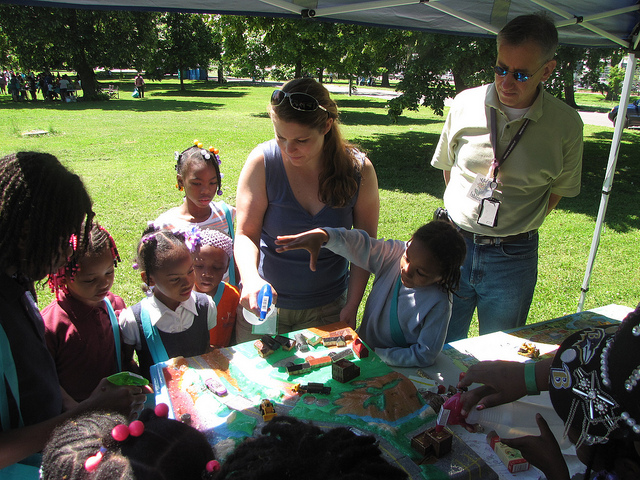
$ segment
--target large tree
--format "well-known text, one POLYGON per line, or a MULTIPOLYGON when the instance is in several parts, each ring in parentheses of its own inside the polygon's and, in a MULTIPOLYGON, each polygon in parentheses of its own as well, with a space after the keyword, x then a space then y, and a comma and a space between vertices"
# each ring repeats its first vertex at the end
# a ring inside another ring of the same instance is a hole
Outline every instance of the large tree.
POLYGON ((159 31, 158 48, 145 64, 148 70, 156 73, 160 78, 164 73, 179 72, 180 76, 180 89, 185 90, 184 81, 185 71, 190 68, 201 68, 208 69, 212 61, 220 59, 221 51, 221 40, 216 31, 209 25, 210 15, 174 13, 166 13, 161 16, 159 24, 159 31))
POLYGON ((99 85, 94 71, 95 67, 114 68, 130 67, 139 63, 153 47, 156 36, 155 31, 155 14, 147 12, 47 8, 26 6, 0 5, 0 26, 17 58, 17 68, 40 71, 56 68, 74 70, 80 78, 85 99, 95 97, 99 85))

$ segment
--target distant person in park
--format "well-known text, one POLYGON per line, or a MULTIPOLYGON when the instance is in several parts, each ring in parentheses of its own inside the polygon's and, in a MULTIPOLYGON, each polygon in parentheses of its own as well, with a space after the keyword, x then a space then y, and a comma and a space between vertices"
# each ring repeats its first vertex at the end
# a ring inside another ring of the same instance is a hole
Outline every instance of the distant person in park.
MULTIPOLYGON (((234 228, 235 208, 222 200, 213 201, 222 195, 222 174, 220 170, 221 161, 218 149, 212 146, 205 148, 202 142, 194 139, 194 144, 180 153, 175 151, 176 188, 181 192, 185 192, 182 204, 161 214, 153 223, 158 226, 166 225, 185 230, 197 226, 200 230, 210 229, 218 230, 234 239, 234 228)), ((238 281, 235 274, 235 263, 231 257, 229 270, 224 279, 233 285, 237 285, 238 281)))
POLYGON ((451 303, 460 278, 460 268, 464 260, 466 249, 464 240, 455 227, 444 221, 433 221, 417 229, 409 241, 371 239, 364 230, 335 228, 316 229, 296 235, 278 237, 276 244, 280 246, 277 251, 282 252, 303 248, 311 253, 310 269, 314 271, 321 248, 325 248, 344 257, 354 264, 377 275, 368 297, 358 334, 388 365, 403 367, 425 367, 433 364, 443 346, 451 313, 451 303))
POLYGON ((73 240, 74 251, 80 252, 56 272, 49 275, 49 284, 56 298, 42 310, 47 346, 55 362, 60 385, 75 401, 79 402, 89 397, 101 379, 121 371, 121 346, 117 316, 126 308, 123 299, 110 291, 114 281, 116 266, 120 259, 115 242, 110 234, 101 226, 94 222, 90 231, 87 244, 80 243, 76 235, 73 240))
POLYGON ((140 98, 144 98, 145 85, 145 81, 144 80, 141 73, 138 73, 134 81, 135 86, 138 91, 140 98))
POLYGON ((40 451, 54 428, 71 416, 95 409, 115 409, 128 417, 135 417, 142 407, 148 388, 115 386, 103 378, 88 399, 67 410, 70 398, 61 391, 54 361, 46 347, 44 336, 44 324, 34 300, 35 294, 34 283, 57 271, 74 252, 70 243, 71 235, 77 235, 82 246, 87 244, 89 228, 82 228, 83 221, 90 226, 93 215, 91 200, 78 176, 68 171, 53 155, 35 152, 21 152, 0 158, 0 190, 3 194, 0 200, 0 348, 3 358, 2 369, 4 389, 0 396, 0 470, 40 451))
POLYGON ((68 91, 70 84, 70 82, 67 75, 65 73, 59 81, 60 96, 62 102, 66 102, 66 100, 68 96, 68 91))
MULTIPOLYGON (((242 280, 241 304, 255 314, 259 313, 257 296, 264 284, 269 283, 273 288, 278 314, 278 332, 283 333, 342 320, 355 329, 357 311, 370 273, 352 264, 350 273, 345 258, 326 250, 320 253, 315 273, 309 270, 307 253, 300 251, 277 253, 275 241, 278 235, 293 235, 317 227, 361 228, 375 239, 379 214, 379 197, 376 173, 369 159, 354 146, 345 142, 339 130, 337 106, 324 86, 309 77, 290 81, 272 93, 269 111, 274 128, 275 138, 256 147, 250 154, 240 174, 237 192, 237 234, 234 245, 236 258, 242 280)), ((239 342, 252 339, 250 324, 239 315, 235 333, 239 342)))
POLYGON ((538 229, 563 196, 576 196, 580 190, 583 143, 582 122, 576 111, 544 90, 542 83, 550 77, 556 65, 554 57, 558 41, 556 28, 549 18, 539 13, 514 18, 498 33, 494 83, 466 90, 457 95, 448 115, 431 163, 434 167, 443 170, 445 185, 444 202, 448 215, 466 239, 467 253, 458 294, 454 299, 447 342, 466 337, 474 311, 477 307, 480 335, 525 325, 537 279, 538 247, 538 229))

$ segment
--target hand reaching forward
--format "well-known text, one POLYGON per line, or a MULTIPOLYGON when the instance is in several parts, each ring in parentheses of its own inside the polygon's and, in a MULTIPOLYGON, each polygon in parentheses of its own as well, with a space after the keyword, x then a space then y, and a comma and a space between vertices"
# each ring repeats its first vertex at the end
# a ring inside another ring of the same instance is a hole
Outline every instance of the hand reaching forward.
POLYGON ((276 245, 281 245, 281 247, 276 249, 276 252, 280 253, 288 250, 303 249, 307 250, 311 254, 310 263, 310 268, 312 271, 316 271, 316 265, 321 246, 329 240, 328 234, 323 230, 319 228, 315 229, 295 235, 279 236, 275 240, 276 245))
POLYGON ((545 419, 540 414, 536 414, 536 421, 541 432, 541 436, 527 436, 510 439, 501 439, 501 442, 510 447, 520 450, 523 456, 529 463, 542 471, 548 480, 567 480, 570 478, 568 469, 558 443, 550 429, 545 419))

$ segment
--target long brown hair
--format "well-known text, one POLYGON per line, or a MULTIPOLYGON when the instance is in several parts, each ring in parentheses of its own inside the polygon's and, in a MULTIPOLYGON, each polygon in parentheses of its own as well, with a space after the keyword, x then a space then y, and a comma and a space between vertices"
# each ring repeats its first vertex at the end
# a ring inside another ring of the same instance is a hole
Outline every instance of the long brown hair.
POLYGON ((330 97, 328 90, 312 78, 299 78, 288 82, 281 88, 285 92, 301 92, 313 96, 326 111, 319 108, 314 111, 302 111, 292 108, 288 100, 279 105, 270 105, 269 114, 276 117, 285 122, 296 123, 323 132, 328 118, 334 119, 330 129, 325 135, 322 156, 322 169, 319 175, 319 199, 324 203, 333 207, 345 207, 358 191, 358 180, 362 166, 361 161, 356 155, 357 150, 355 146, 345 141, 340 133, 337 104, 330 97))

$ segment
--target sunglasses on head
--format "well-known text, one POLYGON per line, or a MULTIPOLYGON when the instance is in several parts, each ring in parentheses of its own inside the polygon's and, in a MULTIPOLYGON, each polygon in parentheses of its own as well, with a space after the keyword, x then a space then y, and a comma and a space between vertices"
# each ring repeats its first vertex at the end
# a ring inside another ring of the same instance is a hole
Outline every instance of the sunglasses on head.
POLYGON ((281 90, 274 90, 271 97, 271 105, 278 106, 282 104, 286 98, 289 98, 289 102, 292 108, 301 111, 305 111, 309 112, 317 110, 319 108, 324 111, 327 112, 326 108, 319 104, 318 100, 308 94, 301 92, 285 92, 281 90))
POLYGON ((528 74, 521 72, 512 72, 504 68, 497 65, 493 67, 495 74, 501 77, 505 77, 508 73, 512 74, 515 80, 519 82, 526 82, 540 70, 549 62, 545 61, 534 73, 528 74))

